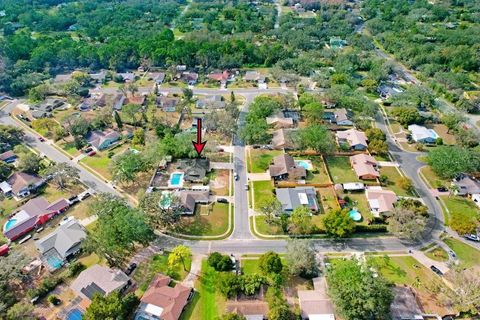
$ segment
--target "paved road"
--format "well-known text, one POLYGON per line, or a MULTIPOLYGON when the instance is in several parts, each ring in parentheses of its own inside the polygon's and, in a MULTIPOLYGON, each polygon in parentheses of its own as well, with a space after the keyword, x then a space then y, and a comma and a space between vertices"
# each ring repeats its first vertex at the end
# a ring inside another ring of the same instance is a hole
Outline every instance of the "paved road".
MULTIPOLYGON (((80 170, 80 180, 93 189, 98 192, 104 192, 121 195, 107 183, 101 180, 78 164, 72 161, 64 154, 51 145, 46 142, 40 142, 38 139, 39 135, 33 133, 29 130, 24 130, 25 134, 25 139, 28 145, 42 153, 47 157, 57 162, 66 162, 80 170)), ((15 100, 0 110, 0 124, 11 125, 24 129, 20 124, 9 116, 10 113, 19 102, 15 100)))

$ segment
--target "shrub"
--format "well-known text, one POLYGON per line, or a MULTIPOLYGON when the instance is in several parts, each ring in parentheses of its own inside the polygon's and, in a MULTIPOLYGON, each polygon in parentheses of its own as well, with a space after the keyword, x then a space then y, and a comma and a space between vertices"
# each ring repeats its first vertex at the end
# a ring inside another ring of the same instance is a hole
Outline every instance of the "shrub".
POLYGON ((58 285, 63 282, 63 278, 59 277, 46 277, 37 288, 31 289, 27 292, 28 297, 31 299, 38 297, 38 299, 42 299, 44 297, 58 285))
POLYGON ((58 297, 54 295, 50 295, 48 298, 48 300, 52 305, 57 306, 61 303, 61 301, 58 297))
POLYGON ((223 255, 217 252, 212 252, 209 256, 207 260, 207 263, 217 271, 229 271, 233 269, 234 268, 233 263, 229 256, 227 255, 223 255))
POLYGON ((86 269, 86 266, 81 263, 82 262, 77 261, 70 264, 69 269, 69 276, 71 277, 75 277, 81 272, 86 269))
POLYGON ((356 225, 355 230, 357 232, 387 232, 387 228, 386 225, 377 225, 373 224, 375 225, 356 225))

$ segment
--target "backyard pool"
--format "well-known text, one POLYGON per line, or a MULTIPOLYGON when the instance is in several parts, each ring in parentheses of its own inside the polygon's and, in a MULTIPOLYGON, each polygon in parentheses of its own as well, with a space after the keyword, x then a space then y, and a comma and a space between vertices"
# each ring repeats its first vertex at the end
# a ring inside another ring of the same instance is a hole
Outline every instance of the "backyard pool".
POLYGON ((83 315, 81 311, 78 309, 71 309, 67 314, 65 318, 67 320, 81 320, 83 319, 83 315))
POLYGON ((359 211, 355 208, 354 208, 350 210, 349 213, 350 218, 356 222, 360 221, 362 218, 362 217, 359 211))
POLYGON ((172 200, 171 193, 167 191, 162 191, 162 195, 160 200, 159 205, 162 209, 166 209, 170 208, 171 202, 172 200))
POLYGON ((173 172, 170 176, 170 178, 168 182, 168 186, 172 188, 181 188, 183 185, 183 179, 184 173, 180 172, 173 172))
POLYGON ((59 269, 63 264, 63 260, 57 255, 52 254, 52 255, 47 256, 45 259, 47 263, 53 271, 54 270, 59 269))
POLYGON ((312 170, 313 168, 313 166, 311 160, 295 160, 295 165, 301 167, 302 167, 307 170, 312 170))
POLYGON ((4 232, 5 232, 9 230, 16 224, 17 220, 15 219, 10 219, 5 223, 4 228, 4 232))

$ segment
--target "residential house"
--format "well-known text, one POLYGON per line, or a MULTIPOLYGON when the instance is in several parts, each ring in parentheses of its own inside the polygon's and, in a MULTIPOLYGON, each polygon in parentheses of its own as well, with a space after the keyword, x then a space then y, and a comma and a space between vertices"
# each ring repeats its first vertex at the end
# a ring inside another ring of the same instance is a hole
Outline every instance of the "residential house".
POLYGON ((71 73, 69 74, 59 74, 55 76, 54 81, 54 82, 59 83, 65 83, 71 80, 72 79, 72 75, 71 73))
POLYGON ((185 71, 181 73, 176 75, 175 78, 182 81, 186 82, 189 85, 194 85, 197 83, 198 79, 198 73, 189 71, 185 71))
POLYGON ((305 179, 307 174, 306 169, 300 166, 296 166, 293 157, 285 153, 274 157, 273 164, 269 166, 269 173, 271 177, 275 180, 282 180, 286 179, 293 180, 305 179))
POLYGON ((204 179, 207 173, 211 171, 210 165, 210 161, 205 158, 197 158, 193 159, 186 159, 180 160, 177 169, 184 172, 184 181, 191 182, 203 182, 204 179))
POLYGON ((90 73, 89 75, 92 80, 96 83, 101 83, 105 82, 107 74, 108 73, 104 70, 99 71, 101 72, 95 73, 90 73))
POLYGON ((123 93, 120 93, 116 94, 113 100, 113 109, 118 111, 122 110, 123 104, 124 106, 124 102, 126 98, 126 97, 123 93))
POLYGON ((276 188, 276 196, 282 205, 282 210, 285 212, 290 213, 296 208, 300 206, 305 206, 316 213, 319 209, 317 200, 317 196, 315 188, 311 187, 296 187, 294 188, 276 188))
POLYGON ((138 95, 134 96, 130 95, 125 99, 124 104, 125 105, 130 104, 141 105, 139 106, 144 106, 146 102, 146 97, 143 95, 138 95))
POLYGON ((35 242, 35 244, 41 255, 43 262, 52 270, 60 268, 64 263, 68 261, 81 250, 81 242, 86 239, 87 235, 82 225, 76 219, 72 219, 60 225, 55 231, 35 242))
POLYGON ((157 107, 162 109, 165 112, 174 112, 176 111, 176 107, 180 99, 176 98, 171 98, 161 95, 156 97, 156 103, 157 107))
POLYGON ((338 145, 347 144, 350 149, 353 150, 366 150, 368 146, 366 134, 362 132, 355 129, 348 129, 350 130, 341 131, 337 131, 336 135, 337 137, 338 145))
POLYGON ((12 216, 9 219, 5 224, 3 228, 3 233, 5 237, 13 241, 38 226, 42 225, 55 216, 66 211, 69 207, 69 203, 64 199, 60 199, 50 204, 44 197, 38 197, 28 201, 12 216))
POLYGON ((369 155, 365 154, 358 154, 350 157, 350 163, 358 178, 364 180, 375 180, 381 176, 377 170, 378 163, 375 158, 369 155))
POLYGON ((381 84, 377 89, 377 91, 382 99, 388 99, 393 96, 397 95, 403 92, 404 90, 397 86, 392 84, 381 84))
POLYGON ((103 150, 108 148, 117 143, 121 139, 121 135, 117 131, 110 129, 108 129, 104 131, 91 131, 87 137, 87 140, 90 145, 98 150, 103 150))
POLYGON ((4 152, 0 154, 0 161, 2 161, 8 164, 15 162, 15 161, 17 158, 17 157, 13 151, 9 150, 9 151, 4 152))
POLYGON ((247 71, 243 77, 244 81, 252 82, 256 82, 260 84, 261 84, 265 83, 266 79, 266 77, 258 72, 259 71, 247 71))
POLYGON ((349 113, 346 109, 342 108, 343 109, 336 109, 334 112, 334 121, 337 125, 342 126, 352 126, 354 123, 348 118, 350 118, 350 114, 349 113))
POLYGON ((221 72, 217 72, 211 73, 207 76, 210 80, 219 82, 222 84, 226 84, 229 79, 230 79, 230 75, 228 71, 224 70, 226 71, 221 72))
POLYGON ((286 118, 282 116, 284 115, 275 115, 271 117, 267 117, 266 120, 267 124, 270 125, 276 129, 294 128, 294 122, 292 118, 286 118))
POLYGON ((134 320, 177 320, 181 317, 182 312, 193 294, 193 289, 178 283, 171 285, 171 278, 161 274, 157 274, 145 292, 140 300, 140 304, 137 309, 134 320))
POLYGON ((195 209, 197 204, 208 204, 210 199, 209 195, 209 191, 201 190, 181 190, 179 194, 180 203, 183 214, 191 215, 195 213, 195 209))
POLYGON ((117 76, 120 76, 123 80, 125 82, 133 82, 135 79, 135 74, 133 73, 117 73, 117 76))
POLYGON ((423 126, 419 126, 419 125, 414 124, 408 126, 408 129, 411 133, 412 139, 416 142, 428 144, 435 144, 437 139, 439 138, 439 136, 433 129, 429 129, 423 126))
POLYGON ((366 197, 368 201, 372 214, 376 217, 386 216, 391 212, 394 207, 394 205, 397 201, 397 195, 392 191, 388 190, 376 189, 371 188, 366 190, 366 197))
POLYGON ((394 298, 390 306, 390 315, 392 320, 425 320, 430 319, 441 320, 442 318, 436 314, 425 314, 418 303, 418 300, 414 293, 410 287, 402 286, 394 286, 392 290, 394 298))
POLYGON ((52 113, 50 112, 42 111, 38 110, 34 110, 30 112, 30 113, 33 119, 39 119, 48 118, 52 117, 52 113))
POLYGON ((36 105, 32 105, 30 106, 31 114, 33 118, 38 119, 47 117, 51 117, 52 112, 57 109, 59 109, 65 106, 65 101, 61 99, 60 99, 48 98, 50 99, 46 99, 43 103, 36 105))
POLYGON ((228 304, 226 308, 227 312, 242 315, 247 320, 265 320, 269 310, 268 305, 265 301, 255 300, 253 301, 236 301, 228 304))
POLYGON ((196 103, 196 107, 199 109, 206 109, 204 108, 211 109, 224 109, 226 105, 226 103, 221 95, 213 95, 209 96, 204 96, 200 98, 197 99, 196 103))
POLYGON ((22 198, 28 196, 35 191, 40 187, 45 184, 45 180, 40 177, 39 176, 23 172, 14 172, 5 182, 10 188, 10 192, 5 194, 5 189, 1 191, 6 195, 12 195, 18 198, 22 198))
POLYGON ((321 101, 320 101, 323 106, 328 109, 331 109, 336 107, 336 105, 335 101, 334 101, 330 99, 325 97, 326 98, 321 99, 321 101))
POLYGON ((454 192, 456 195, 463 196, 472 196, 476 194, 480 194, 480 182, 476 179, 467 175, 463 174, 457 178, 452 181, 452 185, 456 187, 454 192))
POLYGON ((81 272, 77 278, 73 282, 70 287, 75 293, 90 302, 95 294, 99 294, 103 296, 106 296, 113 292, 121 292, 125 290, 131 282, 130 278, 121 270, 113 269, 96 264, 81 272))
POLYGON ((149 74, 149 79, 153 80, 155 83, 155 84, 159 85, 163 83, 165 79, 165 73, 161 72, 153 72, 149 74))
POLYGON ((299 303, 301 314, 302 319, 319 320, 335 320, 334 309, 333 304, 327 293, 327 285, 325 277, 313 278, 314 290, 298 290, 299 303))
POLYGON ((278 129, 273 132, 272 143, 273 148, 279 150, 288 149, 292 149, 293 147, 293 143, 291 137, 291 132, 294 130, 284 129, 278 129))

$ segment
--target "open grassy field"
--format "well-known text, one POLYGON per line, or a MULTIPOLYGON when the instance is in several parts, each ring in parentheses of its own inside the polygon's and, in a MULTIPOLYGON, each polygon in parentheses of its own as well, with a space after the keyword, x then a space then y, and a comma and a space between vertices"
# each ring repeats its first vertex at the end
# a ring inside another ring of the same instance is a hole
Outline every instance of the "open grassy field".
POLYGON ((480 218, 480 211, 474 202, 469 199, 464 198, 457 196, 441 196, 441 198, 445 204, 448 210, 448 214, 444 215, 449 218, 446 220, 446 224, 451 226, 453 228, 457 230, 456 225, 461 225, 463 229, 467 228, 469 233, 475 231, 475 226, 478 222, 480 218))
POLYGON ((265 217, 266 216, 260 216, 260 215, 254 217, 256 222, 256 228, 259 233, 266 235, 285 235, 285 234, 282 229, 278 223, 272 223, 270 224, 266 222, 265 217))
POLYGON ((328 170, 334 183, 360 182, 360 181, 351 167, 350 162, 348 157, 327 157, 326 159, 328 170))
POLYGON ((449 260, 448 253, 443 249, 444 248, 438 247, 434 249, 425 253, 425 255, 431 259, 436 261, 445 262, 449 260))
POLYGON ((211 205, 207 205, 197 206, 197 210, 193 216, 183 216, 174 231, 185 235, 208 236, 217 236, 225 233, 228 229, 228 212, 229 204, 215 202, 211 205))
POLYGON ((465 268, 470 268, 474 266, 478 266, 480 259, 480 251, 471 246, 464 243, 456 239, 448 238, 443 241, 456 253, 457 257, 460 261, 461 265, 465 268))
POLYGON ((388 180, 386 188, 387 188, 393 191, 399 196, 412 196, 412 194, 411 194, 404 189, 398 186, 397 183, 402 177, 402 176, 396 167, 390 166, 385 166, 380 168, 380 174, 388 177, 388 180))
POLYGON ((258 209, 258 205, 262 202, 262 200, 270 197, 273 196, 273 185, 272 181, 252 181, 254 197, 255 209, 258 209))
POLYGON ((202 260, 202 265, 201 274, 198 281, 195 286, 196 290, 194 299, 187 306, 180 319, 183 320, 217 320, 220 315, 223 314, 225 307, 225 298, 216 290, 219 273, 207 264, 206 260, 202 260))
POLYGON ((262 173, 266 171, 275 156, 282 154, 283 151, 275 150, 250 149, 249 166, 249 172, 254 173, 262 173))
POLYGON ((427 181, 429 185, 433 188, 436 188, 442 186, 448 186, 448 181, 438 177, 429 166, 425 166, 420 169, 421 172, 427 181))

